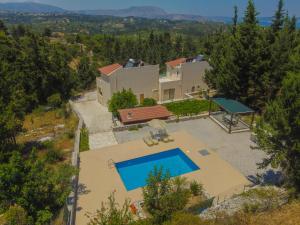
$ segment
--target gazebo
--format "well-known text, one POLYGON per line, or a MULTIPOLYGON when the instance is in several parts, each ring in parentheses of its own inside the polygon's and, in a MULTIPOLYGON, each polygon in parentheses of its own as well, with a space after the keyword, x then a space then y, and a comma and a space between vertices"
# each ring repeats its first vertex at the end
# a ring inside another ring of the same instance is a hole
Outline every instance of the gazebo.
POLYGON ((229 133, 248 131, 252 128, 254 120, 255 112, 255 111, 238 101, 232 99, 222 98, 211 98, 210 101, 209 114, 210 118, 218 124, 229 133), (250 124, 248 124, 241 119, 241 115, 246 115, 248 114, 252 115, 250 124), (216 105, 218 105, 221 110, 220 110, 216 112, 212 112, 212 105, 213 101, 216 105))

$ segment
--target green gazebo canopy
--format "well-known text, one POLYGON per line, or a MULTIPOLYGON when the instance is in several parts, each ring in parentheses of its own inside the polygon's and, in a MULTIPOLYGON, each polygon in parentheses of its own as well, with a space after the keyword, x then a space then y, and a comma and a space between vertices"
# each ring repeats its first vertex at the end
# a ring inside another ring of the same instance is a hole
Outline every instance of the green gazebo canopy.
POLYGON ((254 110, 246 106, 238 101, 232 99, 220 98, 213 98, 212 100, 218 105, 229 113, 234 114, 239 114, 254 113, 254 110))

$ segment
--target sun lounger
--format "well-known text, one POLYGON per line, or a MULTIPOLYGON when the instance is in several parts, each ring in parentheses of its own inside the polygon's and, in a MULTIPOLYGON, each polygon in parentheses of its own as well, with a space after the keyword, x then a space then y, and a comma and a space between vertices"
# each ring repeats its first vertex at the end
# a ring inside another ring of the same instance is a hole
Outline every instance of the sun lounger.
POLYGON ((144 137, 143 139, 146 144, 150 147, 154 145, 154 143, 150 137, 144 137))
POLYGON ((174 138, 170 136, 168 136, 169 141, 172 142, 174 141, 174 138))

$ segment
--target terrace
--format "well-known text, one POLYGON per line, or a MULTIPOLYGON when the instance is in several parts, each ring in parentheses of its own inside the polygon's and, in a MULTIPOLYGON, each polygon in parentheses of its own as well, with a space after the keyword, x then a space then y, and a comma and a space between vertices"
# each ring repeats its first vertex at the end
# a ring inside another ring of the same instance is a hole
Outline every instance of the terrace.
POLYGON ((171 134, 175 141, 167 143, 161 143, 153 147, 149 147, 141 140, 137 140, 126 143, 104 148, 100 150, 81 153, 80 157, 81 161, 80 165, 79 184, 79 195, 77 207, 78 209, 76 216, 77 225, 82 225, 87 224, 88 218, 84 215, 88 212, 93 213, 101 207, 101 201, 105 200, 114 191, 117 203, 122 204, 127 198, 133 202, 142 199, 142 189, 140 188, 128 191, 120 176, 118 169, 114 167, 115 163, 123 162, 129 160, 151 155, 173 149, 180 148, 185 155, 200 169, 182 175, 191 181, 196 180, 201 183, 209 196, 223 199, 244 190, 244 187, 249 185, 250 183, 242 174, 228 163, 222 159, 213 151, 209 149, 206 145, 185 132, 176 132, 171 134), (201 154, 204 149, 207 154, 201 154))

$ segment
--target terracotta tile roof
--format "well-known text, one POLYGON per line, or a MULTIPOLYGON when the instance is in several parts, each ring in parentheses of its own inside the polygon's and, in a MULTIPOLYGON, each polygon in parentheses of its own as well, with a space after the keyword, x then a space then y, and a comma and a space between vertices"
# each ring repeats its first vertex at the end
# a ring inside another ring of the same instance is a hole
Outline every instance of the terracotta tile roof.
POLYGON ((118 69, 122 67, 120 64, 116 63, 116 64, 109 65, 101 68, 99 68, 99 71, 100 73, 108 76, 109 75, 118 69))
POLYGON ((181 64, 186 62, 186 58, 180 58, 176 59, 172 61, 166 62, 166 64, 172 67, 175 67, 181 64))
POLYGON ((161 105, 156 105, 158 106, 147 107, 143 107, 128 109, 124 109, 118 110, 118 111, 120 115, 121 122, 125 124, 136 123, 141 122, 145 122, 149 121, 153 119, 166 119, 172 115, 171 112, 168 111, 166 107, 161 105))

